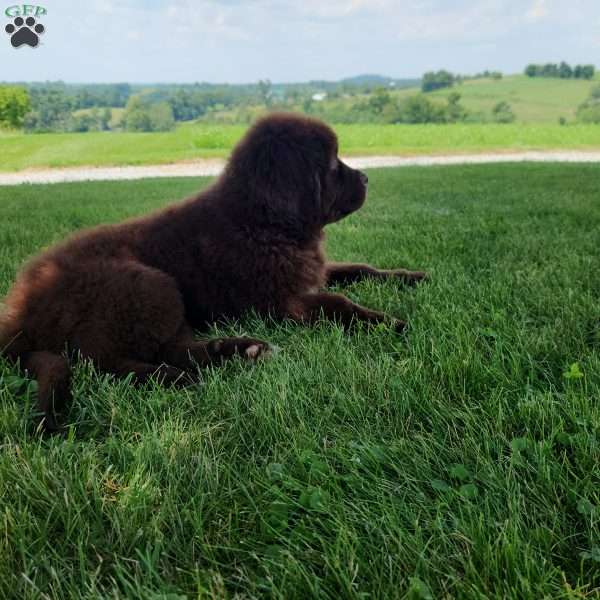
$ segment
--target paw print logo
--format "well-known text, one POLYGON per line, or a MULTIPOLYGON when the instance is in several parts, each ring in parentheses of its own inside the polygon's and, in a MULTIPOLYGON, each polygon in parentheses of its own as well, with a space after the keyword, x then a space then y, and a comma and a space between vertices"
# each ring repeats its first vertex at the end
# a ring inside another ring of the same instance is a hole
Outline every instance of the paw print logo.
POLYGON ((45 32, 45 27, 40 23, 36 24, 36 20, 32 17, 28 17, 25 21, 22 17, 16 17, 12 23, 6 25, 5 30, 7 34, 11 35, 10 41, 13 47, 17 48, 23 45, 27 45, 34 48, 38 46, 39 42, 39 35, 45 32))

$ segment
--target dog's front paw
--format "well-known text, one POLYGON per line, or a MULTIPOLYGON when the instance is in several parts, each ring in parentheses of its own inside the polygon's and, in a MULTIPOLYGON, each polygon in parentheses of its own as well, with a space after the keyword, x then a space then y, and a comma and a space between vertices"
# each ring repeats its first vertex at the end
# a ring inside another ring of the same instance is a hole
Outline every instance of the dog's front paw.
POLYGON ((232 358, 236 356, 252 361, 268 357, 274 352, 275 348, 268 343, 261 340, 250 338, 224 338, 220 339, 211 340, 208 345, 210 354, 214 357, 220 357, 224 359, 232 358))
POLYGON ((398 269, 390 271, 391 276, 397 279, 406 285, 414 286, 429 279, 429 275, 425 272, 419 271, 410 271, 402 269, 398 269))
POLYGON ((393 319, 391 323, 391 326, 394 331, 399 334, 402 334, 406 332, 408 328, 408 324, 407 322, 400 319, 393 319))

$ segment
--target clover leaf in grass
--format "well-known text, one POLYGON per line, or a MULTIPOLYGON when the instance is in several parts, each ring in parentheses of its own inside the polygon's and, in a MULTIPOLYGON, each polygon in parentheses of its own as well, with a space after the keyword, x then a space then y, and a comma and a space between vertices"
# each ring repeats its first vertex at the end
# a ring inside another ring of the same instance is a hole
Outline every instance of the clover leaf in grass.
POLYGON ((442 480, 436 479, 432 479, 430 482, 431 487, 435 490, 441 492, 446 492, 448 491, 452 488, 449 484, 442 480))
POLYGON ((519 453, 527 450, 530 446, 530 439, 523 437, 515 437, 511 442, 511 448, 514 453, 519 453))
POLYGON ((427 584, 418 577, 410 577, 410 587, 408 592, 407 597, 412 600, 433 600, 433 596, 431 590, 427 584))
POLYGON ((477 497, 479 493, 479 491, 476 485, 472 483, 468 483, 460 486, 459 491, 462 496, 468 499, 473 499, 477 497))
POLYGON ((265 517, 266 523, 273 529, 277 531, 281 531, 287 528, 290 515, 290 508, 289 504, 283 501, 278 500, 271 503, 268 508, 265 517))
POLYGON ((593 546, 590 551, 584 551, 579 554, 583 560, 591 560, 595 562, 600 563, 600 546, 593 546))
POLYGON ((562 431, 555 434, 555 441, 560 444, 564 446, 567 446, 571 444, 572 437, 569 433, 562 431))
POLYGON ((328 499, 328 493, 324 490, 318 487, 308 487, 300 494, 299 503, 307 510, 321 511, 325 510, 328 499))
POLYGON ((283 464, 279 463, 270 463, 267 467, 267 475, 271 481, 282 481, 284 473, 284 468, 283 464))
POLYGON ((564 378, 571 381, 580 379, 584 377, 584 375, 580 368, 579 364, 576 362, 571 364, 569 368, 562 374, 564 378))
POLYGON ((577 504, 577 512, 585 516, 591 516, 595 511, 595 506, 586 498, 581 498, 577 504))
POLYGON ((461 481, 466 481, 472 478, 472 474, 471 473, 464 464, 456 463, 451 466, 449 472, 450 476, 461 481))
POLYGON ((309 450, 306 450, 301 453, 300 460, 308 471, 309 475, 312 479, 324 479, 330 474, 330 470, 326 462, 322 460, 320 456, 314 452, 309 450))

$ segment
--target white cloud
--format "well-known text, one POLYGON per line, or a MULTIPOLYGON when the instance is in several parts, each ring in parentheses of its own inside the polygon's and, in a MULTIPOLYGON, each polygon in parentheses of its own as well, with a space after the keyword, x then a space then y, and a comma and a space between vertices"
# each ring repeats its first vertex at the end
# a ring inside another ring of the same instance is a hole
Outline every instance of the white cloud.
POLYGON ((106 15, 114 13, 114 8, 113 3, 109 0, 95 0, 92 8, 97 12, 101 14, 105 14, 106 15))
MULTIPOLYGON (((245 40, 249 39, 248 30, 251 23, 247 8, 240 5, 207 1, 203 2, 195 2, 191 0, 180 0, 168 5, 164 13, 168 21, 168 28, 174 28, 181 34, 189 34, 188 44, 198 43, 200 37, 210 41, 216 39, 245 40)), ((257 9, 253 9, 250 14, 255 13, 257 9)), ((184 40, 178 40, 178 45, 184 40)))
POLYGON ((518 7, 515 2, 499 2, 495 0, 481 0, 476 3, 470 3, 460 7, 442 8, 431 12, 418 10, 402 15, 396 20, 397 26, 397 35, 402 41, 411 42, 454 42, 462 44, 488 42, 493 38, 498 39, 512 32, 521 19, 518 7))
POLYGON ((547 0, 534 0, 532 5, 525 15, 528 20, 536 21, 544 18, 548 15, 548 11, 547 0))
POLYGON ((359 13, 368 12, 379 12, 386 11, 395 5, 388 0, 330 0, 326 2, 322 0, 305 0, 293 8, 287 7, 292 12, 297 11, 304 16, 309 18, 326 19, 342 19, 354 16, 359 13))

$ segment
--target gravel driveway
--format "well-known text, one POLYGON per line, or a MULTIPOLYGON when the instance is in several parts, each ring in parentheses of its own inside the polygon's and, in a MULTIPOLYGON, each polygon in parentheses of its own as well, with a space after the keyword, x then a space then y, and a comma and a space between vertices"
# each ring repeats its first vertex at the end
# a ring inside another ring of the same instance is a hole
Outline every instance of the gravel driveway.
MULTIPOLYGON (((161 165, 110 167, 78 167, 26 170, 12 173, 0 173, 0 185, 8 185, 67 182, 74 181, 123 180, 157 177, 193 177, 218 175, 226 162, 219 159, 203 159, 199 161, 161 165)), ((362 169, 387 167, 498 163, 507 162, 584 162, 593 163, 600 162, 600 151, 562 151, 554 152, 489 153, 472 155, 454 155, 406 157, 383 156, 355 157, 344 159, 351 166, 362 169)))

